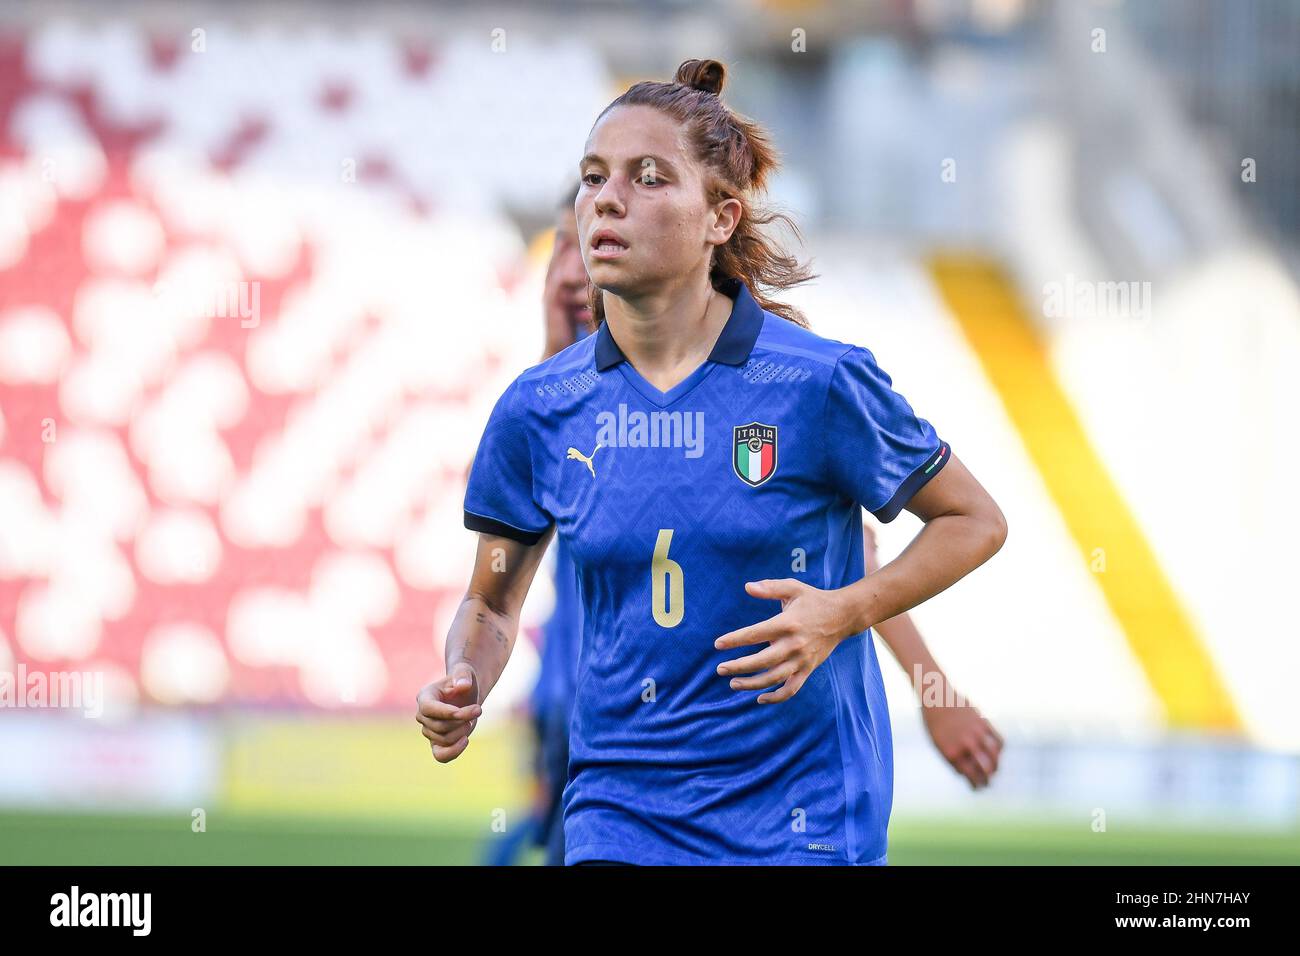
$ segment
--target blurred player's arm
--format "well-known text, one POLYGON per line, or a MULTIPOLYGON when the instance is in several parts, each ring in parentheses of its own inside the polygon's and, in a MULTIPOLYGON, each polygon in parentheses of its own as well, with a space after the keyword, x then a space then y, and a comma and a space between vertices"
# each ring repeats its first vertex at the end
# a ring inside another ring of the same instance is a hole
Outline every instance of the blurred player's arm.
MULTIPOLYGON (((993 726, 976 708, 957 693, 936 661, 910 616, 906 612, 878 623, 873 627, 907 675, 922 707, 922 716, 933 743, 944 759, 976 789, 986 785, 997 769, 1003 741, 993 726), (939 700, 927 700, 927 685, 933 691, 937 687, 939 700), (948 706, 950 697, 958 703, 954 706, 948 706)), ((866 574, 875 574, 880 567, 874 530, 864 523, 866 574)))
POLYGON ((425 686, 417 697, 417 720, 430 743, 433 755, 439 762, 448 762, 462 753, 482 711, 482 704, 501 677, 516 640, 523 603, 554 532, 554 524, 535 544, 527 545, 507 537, 480 533, 471 581, 445 640, 446 676, 425 686))

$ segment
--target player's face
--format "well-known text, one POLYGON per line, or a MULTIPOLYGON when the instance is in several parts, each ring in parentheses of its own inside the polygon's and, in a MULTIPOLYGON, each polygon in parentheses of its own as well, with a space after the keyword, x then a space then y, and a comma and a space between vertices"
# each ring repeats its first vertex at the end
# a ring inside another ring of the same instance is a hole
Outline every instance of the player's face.
POLYGON ((557 294, 571 323, 576 324, 586 323, 590 318, 587 290, 588 278, 580 244, 575 213, 571 210, 562 214, 556 224, 556 233, 550 268, 554 273, 560 287, 557 294))
POLYGON ((581 183, 575 205, 581 251, 590 280, 600 289, 622 297, 646 293, 667 281, 706 268, 716 237, 708 232, 715 219, 705 198, 703 171, 690 157, 678 123, 655 108, 644 106, 622 106, 611 110, 597 122, 588 139, 579 168, 581 183), (597 239, 603 230, 612 230, 621 241, 601 248, 597 239))

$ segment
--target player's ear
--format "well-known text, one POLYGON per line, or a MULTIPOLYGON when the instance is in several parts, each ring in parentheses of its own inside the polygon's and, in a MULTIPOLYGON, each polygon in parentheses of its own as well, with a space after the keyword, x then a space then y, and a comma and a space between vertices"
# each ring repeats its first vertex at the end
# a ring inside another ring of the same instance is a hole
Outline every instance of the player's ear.
POLYGON ((743 214, 743 206, 737 198, 727 198, 714 205, 713 213, 713 228, 719 237, 719 244, 724 244, 731 238, 740 222, 743 214))

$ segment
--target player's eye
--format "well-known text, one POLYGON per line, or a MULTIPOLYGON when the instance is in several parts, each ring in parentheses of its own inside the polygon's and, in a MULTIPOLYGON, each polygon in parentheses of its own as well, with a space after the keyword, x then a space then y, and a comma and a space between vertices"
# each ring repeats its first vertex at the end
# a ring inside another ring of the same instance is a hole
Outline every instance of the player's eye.
POLYGON ((583 182, 589 185, 598 185, 598 183, 591 182, 592 177, 600 178, 600 174, 596 173, 586 173, 582 178, 583 182))
POLYGON ((663 182, 656 175, 650 172, 646 172, 640 177, 640 181, 643 185, 650 186, 660 185, 663 182))

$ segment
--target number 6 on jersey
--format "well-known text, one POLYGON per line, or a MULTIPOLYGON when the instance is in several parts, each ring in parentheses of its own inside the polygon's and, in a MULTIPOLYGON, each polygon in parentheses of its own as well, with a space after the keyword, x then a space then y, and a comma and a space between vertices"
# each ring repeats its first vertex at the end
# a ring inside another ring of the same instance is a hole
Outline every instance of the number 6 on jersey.
POLYGON ((667 556, 674 530, 660 528, 652 560, 652 611, 655 622, 665 628, 675 627, 682 621, 684 613, 684 581, 681 566, 667 556), (665 589, 665 575, 669 583, 665 589))

